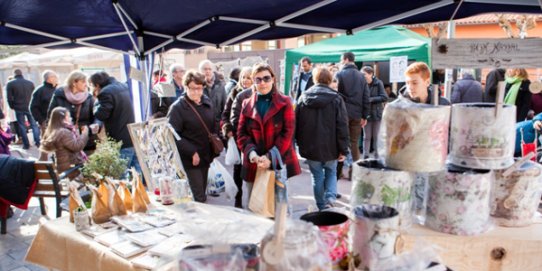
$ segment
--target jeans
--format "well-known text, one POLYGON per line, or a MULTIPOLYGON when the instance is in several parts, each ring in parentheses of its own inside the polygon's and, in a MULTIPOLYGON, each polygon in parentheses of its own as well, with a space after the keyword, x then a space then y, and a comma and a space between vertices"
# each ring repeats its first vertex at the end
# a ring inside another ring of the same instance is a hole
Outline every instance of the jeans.
POLYGON ((22 136, 23 144, 23 148, 28 149, 30 146, 25 123, 25 116, 29 123, 30 123, 33 134, 34 141, 36 146, 40 146, 40 131, 38 126, 36 122, 30 113, 31 112, 25 111, 15 111, 17 123, 18 123, 18 130, 21 136, 22 136))
POLYGON ((315 161, 311 160, 307 160, 308 165, 311 172, 312 180, 313 191, 317 206, 320 211, 325 208, 327 204, 332 204, 336 201, 337 187, 337 178, 336 174, 337 166, 337 160, 333 160, 325 162, 315 161))
MULTIPOLYGON (((135 168, 137 172, 142 172, 140 165, 136 156, 135 149, 132 147, 128 147, 126 148, 122 148, 120 151, 120 157, 127 160, 127 168, 129 169, 133 167, 135 168)), ((146 184, 143 174, 142 173, 141 178, 143 183, 146 184)))

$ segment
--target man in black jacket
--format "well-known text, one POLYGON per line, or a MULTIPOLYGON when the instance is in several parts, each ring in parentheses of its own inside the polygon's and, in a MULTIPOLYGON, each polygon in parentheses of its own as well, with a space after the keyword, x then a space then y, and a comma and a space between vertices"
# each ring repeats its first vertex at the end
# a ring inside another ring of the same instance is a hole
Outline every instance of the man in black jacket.
POLYGON ((337 172, 337 161, 343 161, 348 153, 348 118, 346 108, 343 100, 337 92, 328 87, 332 80, 332 74, 324 67, 316 67, 313 72, 313 80, 316 85, 301 94, 296 107, 296 141, 299 147, 299 151, 302 157, 306 158, 311 172, 314 196, 319 210, 332 207, 336 199, 337 172))
POLYGON ((303 92, 307 90, 314 85, 313 81, 312 68, 312 62, 310 58, 308 57, 303 57, 300 61, 300 65, 301 71, 298 78, 296 88, 296 101, 300 99, 299 98, 303 92))
MULTIPOLYGON (((350 142, 349 146, 352 153, 353 160, 356 161, 360 159, 359 142, 358 144, 361 134, 361 129, 366 125, 370 107, 368 86, 365 78, 358 70, 354 62, 355 58, 354 54, 351 52, 347 52, 342 54, 341 61, 343 68, 337 73, 338 85, 338 91, 344 99, 348 115, 349 136, 350 142)), ((339 165, 338 172, 340 174, 342 170, 342 165, 339 165)))
POLYGON ((56 88, 58 84, 58 77, 56 73, 50 70, 45 70, 42 75, 44 80, 42 85, 35 89, 32 95, 30 102, 30 111, 32 115, 35 120, 39 125, 42 133, 43 134, 47 125, 47 113, 51 99, 56 88))
POLYGON ((105 72, 97 72, 90 77, 91 84, 96 90, 98 94, 94 109, 94 116, 99 120, 103 122, 108 135, 118 141, 122 141, 121 154, 128 162, 129 166, 136 165, 134 157, 135 154, 127 125, 135 121, 133 105, 129 89, 125 84, 118 82, 115 78, 111 77, 105 72))
POLYGON ((498 84, 499 81, 504 81, 505 79, 505 74, 506 70, 501 68, 502 69, 495 69, 488 73, 488 74, 486 78, 484 96, 484 102, 491 103, 495 103, 496 99, 498 84))
POLYGON ((25 121, 25 117, 30 124, 33 132, 34 141, 37 147, 40 145, 40 132, 35 120, 30 113, 29 108, 30 101, 34 88, 34 84, 30 81, 23 78, 22 72, 20 69, 14 70, 14 79, 8 82, 6 86, 7 98, 9 107, 15 111, 19 132, 23 140, 23 149, 30 149, 30 143, 28 139, 25 121))

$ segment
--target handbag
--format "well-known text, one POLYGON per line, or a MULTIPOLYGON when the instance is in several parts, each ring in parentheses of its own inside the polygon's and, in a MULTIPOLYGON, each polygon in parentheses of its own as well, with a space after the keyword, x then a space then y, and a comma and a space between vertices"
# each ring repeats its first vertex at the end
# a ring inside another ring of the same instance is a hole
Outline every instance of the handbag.
POLYGON ((205 123, 200 115, 189 101, 187 101, 187 103, 196 115, 205 129, 208 135, 209 140, 211 144, 212 150, 215 155, 220 155, 224 148, 224 145, 222 141, 217 134, 212 134, 205 123))

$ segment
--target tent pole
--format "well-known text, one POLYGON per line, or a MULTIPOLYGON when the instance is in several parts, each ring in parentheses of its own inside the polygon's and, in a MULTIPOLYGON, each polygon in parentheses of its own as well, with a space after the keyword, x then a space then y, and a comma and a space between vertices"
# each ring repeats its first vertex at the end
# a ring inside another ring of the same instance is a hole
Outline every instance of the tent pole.
POLYGON ((177 39, 181 38, 203 27, 209 24, 210 24, 213 19, 208 19, 191 28, 181 33, 176 36, 177 39))
POLYGON ((128 14, 123 8, 120 4, 120 3, 117 2, 113 4, 123 13, 123 14, 131 24, 134 29, 138 29, 138 27, 128 14))
POLYGON ((454 3, 454 0, 443 0, 438 2, 425 6, 405 12, 382 20, 365 25, 353 29, 353 33, 368 29, 392 23, 393 22, 419 14, 443 7, 454 3))
MULTIPOLYGON (((118 32, 116 33, 106 34, 94 36, 91 36, 82 38, 78 38, 77 41, 89 41, 99 39, 114 37, 118 36, 122 36, 128 34, 125 32, 118 32)), ((130 34, 133 34, 133 31, 130 31, 130 34)))
MULTIPOLYGON (((124 28, 126 32, 126 34, 129 38, 137 54, 141 54, 141 51, 139 51, 138 46, 137 46, 135 41, 134 38, 133 38, 130 30, 126 24, 126 23, 118 7, 118 3, 113 3, 113 6, 124 28)), ((137 28, 136 29, 137 31, 137 28)))
MULTIPOLYGON (((453 77, 454 69, 445 69, 445 87, 444 85, 445 97, 449 100, 450 100, 451 96, 453 77)), ((448 23, 447 39, 454 39, 455 37, 455 21, 451 19, 448 23)))
MULTIPOLYGON (((519 6, 517 5, 526 6, 536 6, 535 2, 531 0, 465 0, 465 2, 475 3, 488 4, 495 4, 508 5, 512 5, 519 6)), ((540 0, 538 1, 540 4, 540 0)))
POLYGON ((281 24, 277 24, 277 26, 298 29, 309 30, 321 32, 334 33, 346 33, 346 29, 331 28, 327 27, 323 27, 307 25, 298 24, 290 23, 279 23, 281 24))

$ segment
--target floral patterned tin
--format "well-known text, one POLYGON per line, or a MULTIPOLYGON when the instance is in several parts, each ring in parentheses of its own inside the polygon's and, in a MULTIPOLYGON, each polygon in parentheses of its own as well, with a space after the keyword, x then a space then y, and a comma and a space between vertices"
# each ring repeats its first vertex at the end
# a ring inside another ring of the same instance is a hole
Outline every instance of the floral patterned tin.
POLYGON ((352 181, 353 182, 351 196, 351 206, 357 206, 363 204, 373 204, 389 206, 395 208, 399 213, 401 226, 409 226, 412 222, 411 218, 413 205, 412 198, 412 188, 415 178, 415 174, 410 172, 394 170, 386 167, 376 160, 372 159, 361 160, 353 164, 352 181))
POLYGON ((408 101, 400 100, 387 105, 384 110, 381 127, 381 131, 379 135, 380 143, 379 155, 385 158, 385 166, 396 169, 413 172, 432 172, 444 170, 445 166, 448 147, 448 136, 450 117, 450 106, 435 106, 423 104, 419 104, 408 101))
POLYGON ((476 235, 485 232, 489 227, 490 208, 489 204, 490 198, 490 189, 493 176, 493 172, 485 170, 473 170, 450 166, 447 171, 429 175, 429 189, 425 225, 430 228, 445 233, 459 235, 476 235))
POLYGON ((466 103, 452 105, 452 115, 450 137, 450 145, 449 162, 455 165, 463 167, 479 169, 502 169, 507 168, 513 164, 513 157, 515 145, 515 141, 516 107, 511 105, 504 105, 501 112, 498 117, 495 117, 495 104, 485 103, 466 103))
POLYGON ((502 226, 515 227, 527 226, 533 223, 533 219, 538 208, 542 192, 542 166, 531 161, 527 161, 505 178, 503 175, 504 170, 495 171, 495 183, 492 191, 491 204, 491 215, 502 219, 497 219, 497 223, 502 226))

